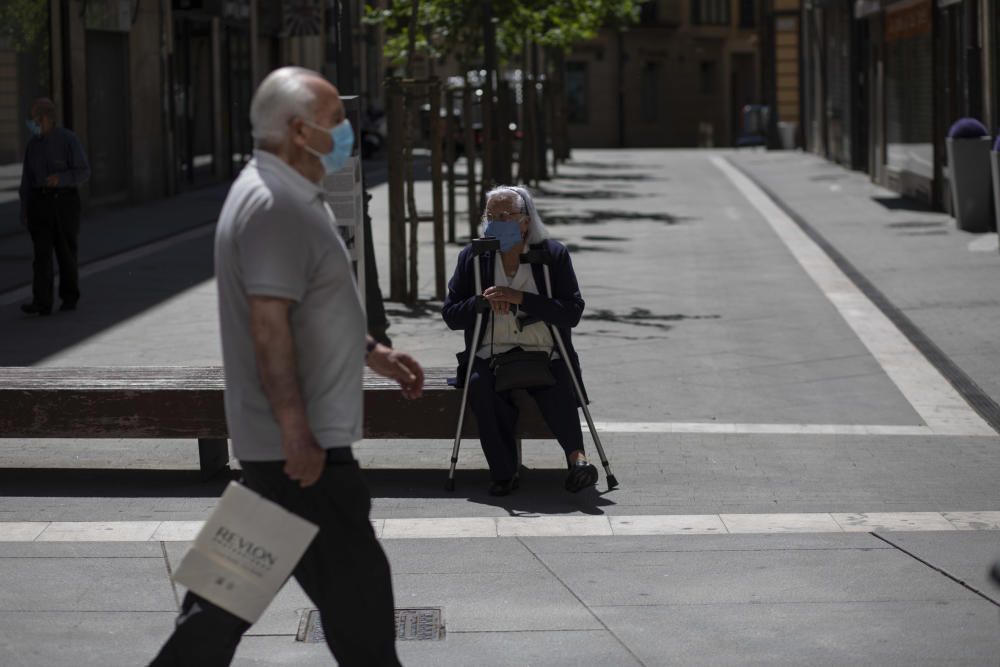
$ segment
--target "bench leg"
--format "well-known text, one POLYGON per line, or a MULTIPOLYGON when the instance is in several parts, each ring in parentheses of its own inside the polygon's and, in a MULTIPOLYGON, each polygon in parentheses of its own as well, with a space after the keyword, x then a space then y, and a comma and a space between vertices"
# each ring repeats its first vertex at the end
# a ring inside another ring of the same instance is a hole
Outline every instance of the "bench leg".
POLYGON ((228 468, 229 460, 228 441, 225 439, 198 439, 200 470, 206 477, 210 477, 223 470, 228 468))

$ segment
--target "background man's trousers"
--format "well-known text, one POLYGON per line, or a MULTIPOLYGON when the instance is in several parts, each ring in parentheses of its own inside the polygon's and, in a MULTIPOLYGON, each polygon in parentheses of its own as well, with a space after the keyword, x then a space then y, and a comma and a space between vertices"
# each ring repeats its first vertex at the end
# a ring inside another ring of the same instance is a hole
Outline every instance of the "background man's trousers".
MULTIPOLYGON (((396 653, 393 599, 388 561, 369 522, 370 494, 349 450, 331 450, 324 473, 315 485, 303 489, 283 473, 284 462, 242 462, 244 482, 249 488, 319 526, 319 532, 292 574, 320 612, 328 646, 341 667, 400 667, 396 653)), ((191 592, 185 596, 175 630, 150 667, 204 667, 229 664, 244 633, 251 625, 191 592)))
POLYGON ((76 188, 51 188, 31 192, 27 208, 27 221, 34 248, 33 275, 33 303, 42 310, 51 310, 53 302, 53 290, 54 276, 53 253, 59 266, 59 296, 62 302, 74 307, 80 296, 78 282, 78 239, 80 223, 80 200, 76 188))

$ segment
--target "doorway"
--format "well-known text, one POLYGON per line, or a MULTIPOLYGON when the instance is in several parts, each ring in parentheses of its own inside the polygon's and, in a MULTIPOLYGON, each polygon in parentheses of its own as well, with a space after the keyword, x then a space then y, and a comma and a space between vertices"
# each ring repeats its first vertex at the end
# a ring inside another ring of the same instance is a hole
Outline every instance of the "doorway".
POLYGON ((128 196, 130 167, 129 150, 129 64, 128 33, 88 29, 86 33, 86 57, 88 158, 91 166, 90 199, 92 204, 102 204, 125 200, 128 196))

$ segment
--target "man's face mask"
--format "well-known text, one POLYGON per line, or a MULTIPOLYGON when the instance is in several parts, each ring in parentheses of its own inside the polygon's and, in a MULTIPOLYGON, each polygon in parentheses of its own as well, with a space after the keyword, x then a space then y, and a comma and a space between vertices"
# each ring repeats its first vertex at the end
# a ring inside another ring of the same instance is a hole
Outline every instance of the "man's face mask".
POLYGON ((332 128, 324 128, 308 120, 303 121, 308 125, 316 129, 330 133, 333 144, 332 150, 327 153, 320 153, 307 145, 305 149, 320 159, 323 165, 326 174, 331 174, 341 169, 350 155, 354 144, 354 132, 350 121, 345 118, 341 123, 332 128))
POLYGON ((512 249, 522 241, 522 234, 519 220, 495 220, 491 219, 486 222, 484 230, 484 236, 499 239, 501 252, 506 252, 512 249))
POLYGON ((26 120, 26 125, 29 132, 32 136, 39 136, 41 133, 41 128, 39 124, 33 119, 26 120))

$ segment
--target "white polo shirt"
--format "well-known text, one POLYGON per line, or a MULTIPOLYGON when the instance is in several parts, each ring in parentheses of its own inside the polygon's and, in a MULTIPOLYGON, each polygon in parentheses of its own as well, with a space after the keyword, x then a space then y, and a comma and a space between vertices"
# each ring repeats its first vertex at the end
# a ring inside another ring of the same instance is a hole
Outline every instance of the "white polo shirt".
POLYGON ((226 380, 225 403, 229 433, 237 459, 252 461, 282 460, 281 434, 260 381, 250 323, 249 296, 270 296, 291 300, 290 319, 298 366, 298 378, 312 431, 322 448, 347 447, 362 437, 362 384, 366 323, 348 252, 335 226, 332 212, 324 203, 319 188, 273 154, 259 150, 233 183, 220 215, 215 240, 215 258, 224 367, 226 380))

